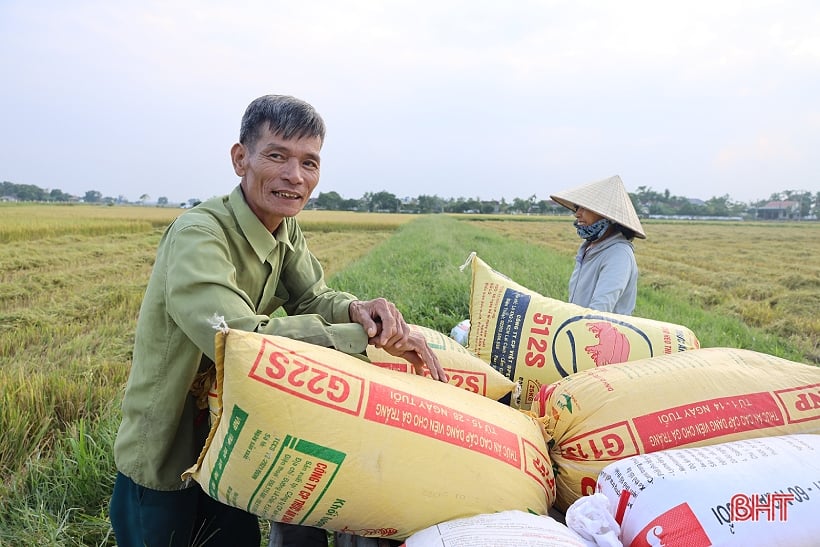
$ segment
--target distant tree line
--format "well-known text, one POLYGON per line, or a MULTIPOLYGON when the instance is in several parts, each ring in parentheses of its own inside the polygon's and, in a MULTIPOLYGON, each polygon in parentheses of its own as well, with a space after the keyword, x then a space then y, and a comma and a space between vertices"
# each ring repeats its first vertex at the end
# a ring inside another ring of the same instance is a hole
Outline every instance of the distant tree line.
MULTIPOLYGON (((482 200, 478 198, 443 198, 436 195, 422 195, 401 199, 389 192, 365 193, 361 198, 353 199, 344 198, 335 191, 319 193, 310 203, 311 208, 329 210, 343 210, 377 212, 434 213, 517 214, 563 214, 565 209, 551 200, 538 198, 534 195, 524 198, 493 200, 482 200)), ((629 195, 637 211, 644 216, 654 215, 732 217, 746 215, 773 201, 788 201, 797 203, 800 219, 817 213, 820 203, 820 192, 788 190, 772 194, 767 198, 750 203, 736 202, 728 195, 712 198, 706 201, 671 195, 669 191, 657 192, 643 185, 629 195)))
POLYGON ((803 190, 786 190, 771 194, 768 198, 746 203, 733 201, 729 195, 714 197, 704 201, 671 195, 668 189, 661 193, 644 186, 639 186, 635 193, 630 193, 630 197, 637 210, 644 214, 653 215, 715 216, 738 216, 764 206, 771 202, 794 202, 798 204, 800 217, 806 217, 817 212, 820 201, 820 192, 813 193, 803 190))
MULTIPOLYGON (((50 190, 27 184, 19 184, 3 181, 0 185, 0 200, 9 200, 33 202, 43 202, 66 203, 78 202, 96 204, 147 204, 151 197, 147 194, 142 194, 137 202, 130 202, 126 197, 121 195, 117 197, 104 196, 101 192, 94 190, 86 191, 83 196, 77 196, 66 193, 58 189, 50 190)), ((164 206, 193 206, 201 201, 196 198, 192 198, 179 204, 169 202, 167 197, 161 196, 151 205, 164 206)))
POLYGON ((0 198, 11 198, 21 201, 43 201, 68 202, 72 200, 73 196, 65 193, 58 189, 52 190, 45 190, 34 185, 20 184, 15 184, 4 180, 0 186, 0 198))
MULTIPOLYGON (((561 214, 565 210, 550 199, 538 199, 535 194, 525 198, 486 200, 475 197, 442 198, 437 195, 422 195, 400 198, 388 191, 366 192, 361 198, 345 198, 335 191, 321 192, 310 200, 308 207, 313 209, 405 213, 539 214, 561 214)), ((817 215, 820 204, 820 192, 813 193, 805 190, 786 190, 772 194, 767 198, 748 203, 734 201, 729 195, 714 197, 706 201, 673 195, 667 190, 659 192, 645 186, 639 186, 635 192, 629 194, 636 209, 642 216, 663 215, 728 217, 745 215, 772 201, 788 201, 797 203, 800 218, 817 215)), ((95 190, 89 190, 81 197, 67 194, 58 189, 48 190, 32 185, 18 184, 5 181, 0 184, 0 198, 7 200, 46 202, 77 202, 107 204, 134 204, 191 207, 201 202, 195 197, 181 203, 170 203, 167 197, 159 197, 154 203, 150 203, 150 195, 142 194, 137 202, 129 202, 124 196, 108 197, 95 190)))

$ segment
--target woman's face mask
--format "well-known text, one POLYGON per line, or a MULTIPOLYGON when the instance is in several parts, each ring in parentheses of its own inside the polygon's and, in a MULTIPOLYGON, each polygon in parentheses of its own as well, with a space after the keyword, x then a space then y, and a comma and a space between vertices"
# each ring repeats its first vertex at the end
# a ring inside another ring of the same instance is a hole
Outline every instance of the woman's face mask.
POLYGON ((578 220, 574 221, 573 225, 575 226, 579 237, 587 241, 592 242, 601 238, 611 225, 611 223, 607 218, 603 218, 589 225, 579 224, 578 220))

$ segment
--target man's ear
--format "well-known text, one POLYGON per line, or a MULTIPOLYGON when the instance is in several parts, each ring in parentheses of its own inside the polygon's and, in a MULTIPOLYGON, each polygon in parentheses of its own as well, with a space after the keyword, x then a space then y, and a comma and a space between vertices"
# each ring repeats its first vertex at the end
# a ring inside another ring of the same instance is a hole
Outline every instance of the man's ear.
POLYGON ((247 151, 244 145, 240 143, 235 143, 232 147, 230 151, 233 168, 237 176, 243 177, 245 173, 245 168, 244 166, 247 155, 247 151))

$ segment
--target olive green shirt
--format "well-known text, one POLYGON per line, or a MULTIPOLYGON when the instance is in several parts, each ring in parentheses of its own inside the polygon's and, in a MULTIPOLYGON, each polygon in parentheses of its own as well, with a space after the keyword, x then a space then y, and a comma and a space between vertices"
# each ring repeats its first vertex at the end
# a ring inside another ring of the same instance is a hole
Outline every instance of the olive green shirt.
POLYGON ((362 353, 367 345, 367 335, 359 324, 350 322, 348 306, 356 297, 326 287, 322 268, 310 251, 295 218, 286 218, 273 235, 268 231, 247 205, 239 186, 230 195, 206 201, 179 216, 162 236, 137 321, 132 365, 122 404, 122 421, 113 450, 118 470, 140 485, 157 490, 174 490, 186 487, 179 476, 196 461, 207 433, 207 419, 195 426, 199 412, 189 391, 197 371, 213 362, 215 330, 209 320, 215 315, 222 316, 230 328, 284 336, 351 353, 362 353), (270 317, 281 306, 288 316, 270 317))

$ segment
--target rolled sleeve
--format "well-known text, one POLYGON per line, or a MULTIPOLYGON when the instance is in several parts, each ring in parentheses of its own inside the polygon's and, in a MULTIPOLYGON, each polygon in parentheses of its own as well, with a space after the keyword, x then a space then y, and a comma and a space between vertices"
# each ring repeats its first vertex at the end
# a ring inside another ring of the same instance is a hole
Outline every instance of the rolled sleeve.
POLYGON ((364 352, 367 346, 368 338, 362 326, 357 323, 347 323, 331 324, 327 322, 319 315, 302 315, 294 316, 273 318, 257 330, 261 333, 282 336, 325 347, 330 347, 349 354, 355 354, 364 352))

